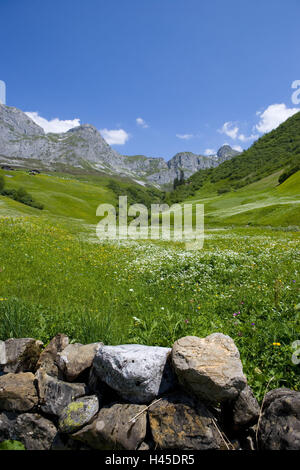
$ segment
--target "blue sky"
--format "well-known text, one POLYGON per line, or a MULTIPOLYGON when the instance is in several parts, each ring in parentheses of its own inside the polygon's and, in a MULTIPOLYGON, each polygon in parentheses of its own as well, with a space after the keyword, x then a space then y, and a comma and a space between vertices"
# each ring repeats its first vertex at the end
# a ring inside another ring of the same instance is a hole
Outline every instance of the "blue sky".
POLYGON ((300 108, 299 102, 291 100, 293 82, 300 79, 300 0, 125 0, 0 0, 0 43, 1 47, 0 80, 5 81, 7 89, 6 103, 28 112, 48 130, 64 130, 81 122, 95 125, 116 150, 127 155, 141 154, 169 158, 179 151, 191 151, 201 154, 213 152, 225 143, 238 147, 246 148, 259 136, 276 126, 300 108))

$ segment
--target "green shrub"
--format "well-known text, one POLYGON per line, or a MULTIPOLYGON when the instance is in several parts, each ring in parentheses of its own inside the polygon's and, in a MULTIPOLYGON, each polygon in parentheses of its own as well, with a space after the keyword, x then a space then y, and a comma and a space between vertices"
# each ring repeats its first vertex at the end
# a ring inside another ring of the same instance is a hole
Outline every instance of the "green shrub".
POLYGON ((41 210, 43 209, 43 205, 35 201, 32 197, 25 189, 21 187, 18 189, 10 189, 4 188, 5 184, 4 178, 0 176, 0 195, 5 196, 24 204, 35 208, 41 210), (1 179, 2 181, 2 190, 1 187, 1 179))
POLYGON ((281 174, 278 180, 279 184, 281 184, 298 171, 300 170, 300 164, 297 165, 293 167, 288 169, 288 170, 281 174))
POLYGON ((231 188, 230 190, 230 187, 221 187, 223 188, 219 188, 217 192, 219 196, 220 195, 228 192, 230 192, 231 188))

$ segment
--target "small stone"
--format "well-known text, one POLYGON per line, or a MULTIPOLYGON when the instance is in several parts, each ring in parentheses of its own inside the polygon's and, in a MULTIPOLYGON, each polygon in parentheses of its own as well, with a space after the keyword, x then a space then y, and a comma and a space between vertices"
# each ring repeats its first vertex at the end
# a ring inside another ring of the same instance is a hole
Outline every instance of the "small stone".
POLYGON ((102 343, 95 343, 84 345, 79 343, 75 343, 67 346, 62 352, 58 353, 58 365, 61 370, 64 374, 66 378, 66 380, 72 382, 77 379, 79 375, 87 369, 91 367, 96 353, 98 349, 102 343))
POLYGON ((300 450, 300 392, 291 390, 286 388, 282 388, 273 390, 267 393, 264 400, 262 415, 258 427, 258 448, 262 450, 300 450))
POLYGON ((257 423, 260 411, 259 405, 250 387, 247 385, 240 393, 235 401, 231 402, 225 402, 223 406, 223 412, 225 420, 228 426, 229 427, 236 431, 244 429, 252 426, 257 423))
POLYGON ((144 442, 142 442, 140 446, 139 446, 137 450, 140 451, 149 451, 150 449, 150 447, 148 443, 144 442))
POLYGON ((34 376, 31 372, 25 373, 22 372, 17 374, 9 373, 0 377, 0 410, 23 412, 32 410, 38 403, 38 398, 37 391, 34 384, 34 376))
POLYGON ((149 417, 152 435, 158 449, 202 450, 215 450, 224 448, 224 444, 216 427, 213 421, 213 417, 209 412, 203 403, 198 402, 189 396, 177 392, 164 396, 166 397, 150 406, 149 411, 149 417))
POLYGON ((99 411, 99 401, 97 396, 88 396, 81 398, 77 399, 69 404, 61 413, 59 419, 59 428, 62 433, 72 433, 78 430, 84 426, 90 423, 91 421, 99 411))
POLYGON ((32 372, 35 372, 37 362, 42 351, 43 343, 32 338, 28 338, 14 339, 12 338, 5 341, 6 359, 6 363, 3 368, 4 373, 32 372))
POLYGON ((72 434, 72 438, 88 444, 91 448, 99 450, 136 450, 145 439, 146 431, 146 412, 142 413, 135 421, 130 421, 139 413, 146 408, 140 405, 124 404, 114 404, 114 405, 102 408, 98 414, 97 418, 93 422, 76 433, 72 434))
POLYGON ((69 339, 65 334, 59 334, 54 337, 42 352, 37 363, 36 368, 42 368, 48 375, 62 379, 64 378, 63 375, 58 367, 57 363, 58 359, 58 353, 62 352, 69 344, 69 339))
POLYGON ((100 346, 95 357, 93 367, 97 376, 110 387, 117 392, 125 400, 134 403, 148 403, 158 396, 172 388, 176 382, 169 360, 171 350, 168 348, 137 345, 123 345, 119 346, 100 346))
POLYGON ((88 390, 86 385, 82 383, 70 383, 62 381, 45 373, 43 369, 39 369, 36 374, 36 379, 37 379, 41 408, 44 413, 51 414, 57 416, 59 416, 62 412, 72 401, 85 395, 86 395, 88 390))
POLYGON ((191 392, 200 399, 212 403, 219 403, 236 399, 241 391, 246 387, 246 378, 243 373, 239 352, 232 339, 228 336, 219 333, 215 333, 204 338, 200 338, 192 336, 185 337, 180 339, 174 343, 172 351, 172 361, 179 381, 186 390, 191 392))

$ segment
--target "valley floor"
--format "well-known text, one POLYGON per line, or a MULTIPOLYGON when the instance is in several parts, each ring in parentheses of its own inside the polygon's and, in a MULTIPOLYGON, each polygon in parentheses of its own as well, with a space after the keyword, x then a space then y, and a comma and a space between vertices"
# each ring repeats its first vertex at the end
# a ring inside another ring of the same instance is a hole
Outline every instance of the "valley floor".
POLYGON ((61 225, 43 217, 8 217, 1 218, 0 227, 0 339, 11 337, 34 337, 46 342, 59 332, 64 332, 74 341, 86 343, 100 340, 107 344, 137 343, 153 345, 169 346, 180 337, 188 335, 205 336, 216 331, 230 335, 238 346, 249 382, 259 398, 263 395, 267 382, 273 377, 272 387, 285 386, 300 390, 299 365, 292 364, 293 342, 300 339, 300 302, 299 297, 300 233, 292 229, 230 228, 207 229, 203 250, 188 252, 178 243, 158 242, 88 243, 61 225))

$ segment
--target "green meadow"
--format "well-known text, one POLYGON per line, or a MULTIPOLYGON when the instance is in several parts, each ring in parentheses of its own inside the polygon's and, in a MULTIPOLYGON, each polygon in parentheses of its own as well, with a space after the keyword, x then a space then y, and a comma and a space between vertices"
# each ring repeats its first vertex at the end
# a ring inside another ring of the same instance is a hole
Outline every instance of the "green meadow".
POLYGON ((247 377, 258 398, 262 397, 267 383, 273 376, 272 387, 285 386, 299 390, 300 382, 299 366, 292 363, 293 342, 300 339, 299 267, 300 263, 299 201, 300 171, 278 186, 279 171, 247 186, 219 195, 213 186, 201 189, 186 202, 197 201, 205 204, 205 242, 202 250, 188 252, 183 244, 164 241, 148 241, 98 242, 95 230, 97 206, 103 202, 115 203, 117 198, 106 178, 55 174, 30 176, 24 171, 1 171, 9 188, 24 187, 45 209, 41 211, 5 197, 0 197, 0 339, 11 337, 36 337, 47 343, 56 333, 65 332, 74 341, 85 343, 101 340, 107 344, 135 343, 169 346, 180 337, 188 335, 205 336, 216 331, 232 336, 239 348, 247 377))

